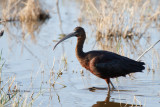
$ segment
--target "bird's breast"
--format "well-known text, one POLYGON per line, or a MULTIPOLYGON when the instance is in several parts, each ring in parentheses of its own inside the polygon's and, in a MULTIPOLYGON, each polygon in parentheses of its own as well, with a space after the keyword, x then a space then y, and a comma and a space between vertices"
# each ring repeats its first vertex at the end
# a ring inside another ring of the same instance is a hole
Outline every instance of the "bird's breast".
POLYGON ((81 65, 81 66, 90 71, 89 64, 89 60, 87 59, 78 59, 81 65))

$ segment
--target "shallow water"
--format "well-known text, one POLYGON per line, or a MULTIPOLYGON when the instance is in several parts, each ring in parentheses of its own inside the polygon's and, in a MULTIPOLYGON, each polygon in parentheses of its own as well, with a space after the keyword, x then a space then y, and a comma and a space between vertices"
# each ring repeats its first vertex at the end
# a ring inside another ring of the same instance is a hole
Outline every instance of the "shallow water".
MULTIPOLYGON (((160 54, 160 43, 158 44, 140 59, 146 63, 146 69, 141 73, 136 73, 132 75, 136 78, 127 76, 126 78, 122 77, 115 79, 111 79, 117 89, 108 94, 107 85, 104 80, 98 78, 93 75, 88 71, 81 67, 78 61, 75 56, 75 52, 76 38, 70 39, 57 46, 54 52, 53 47, 59 39, 59 35, 63 33, 67 34, 73 31, 75 27, 80 25, 78 21, 80 13, 81 2, 78 1, 76 2, 65 0, 62 2, 60 2, 60 9, 62 21, 62 31, 59 25, 59 19, 58 15, 56 11, 56 6, 54 1, 48 1, 44 2, 51 15, 51 18, 36 29, 31 32, 27 29, 32 28, 32 27, 26 24, 20 24, 19 22, 11 23, 6 24, 4 36, 0 37, 0 50, 2 50, 2 57, 5 62, 5 64, 2 70, 2 79, 5 83, 9 77, 15 76, 15 84, 17 84, 21 95, 28 94, 29 97, 33 92, 33 98, 41 91, 44 93, 38 97, 32 106, 43 106, 70 107, 68 106, 77 107, 86 107, 91 106, 95 107, 116 106, 131 106, 160 107, 160 62, 159 58, 160 54), (89 87, 98 87, 103 88, 99 90, 89 91, 89 87), (57 76, 60 70, 62 71, 62 75, 59 77, 57 76), (54 87, 53 85, 54 81, 55 83, 54 87), (66 61, 65 63, 64 58, 66 61)), ((140 39, 138 43, 134 41, 133 42, 137 47, 136 49, 131 45, 124 40, 122 40, 124 55, 129 57, 133 59, 137 59, 142 53, 160 38, 160 32, 153 28, 149 28, 150 35, 146 35, 140 39)), ((87 39, 84 46, 84 51, 89 51, 92 49, 103 49, 97 44, 94 46, 96 40, 94 34, 91 30, 91 29, 87 24, 83 23, 82 25, 86 30, 87 35, 87 39)), ((0 24, 0 29, 4 27, 0 24)))

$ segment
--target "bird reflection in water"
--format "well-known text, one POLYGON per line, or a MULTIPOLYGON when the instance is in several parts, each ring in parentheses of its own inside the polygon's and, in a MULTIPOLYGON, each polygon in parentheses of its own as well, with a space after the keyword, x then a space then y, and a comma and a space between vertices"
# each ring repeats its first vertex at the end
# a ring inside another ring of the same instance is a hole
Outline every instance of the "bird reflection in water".
POLYGON ((92 107, 144 107, 142 105, 132 104, 123 103, 119 102, 121 103, 117 102, 111 101, 110 100, 111 95, 110 97, 110 92, 109 90, 106 98, 104 101, 97 101, 96 104, 93 104, 92 107))

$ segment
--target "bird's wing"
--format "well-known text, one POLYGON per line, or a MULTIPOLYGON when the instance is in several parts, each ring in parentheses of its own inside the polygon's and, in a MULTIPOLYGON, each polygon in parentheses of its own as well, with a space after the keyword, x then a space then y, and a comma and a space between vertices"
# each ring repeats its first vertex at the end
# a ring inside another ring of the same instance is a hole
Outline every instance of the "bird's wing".
POLYGON ((103 62, 97 63, 96 62, 95 67, 102 69, 111 71, 114 70, 120 69, 121 68, 120 64, 121 65, 120 61, 116 60, 112 60, 112 61, 103 62))
POLYGON ((105 76, 112 77, 125 76, 127 74, 131 73, 132 69, 132 67, 123 60, 115 58, 111 59, 112 58, 107 58, 103 56, 98 56, 100 57, 95 58, 94 65, 97 70, 100 74, 105 76))
POLYGON ((146 64, 142 62, 138 62, 123 56, 118 55, 109 53, 104 54, 98 55, 93 58, 92 59, 90 62, 90 68, 92 72, 96 75, 96 74, 99 75, 106 77, 113 77, 124 76, 130 73, 138 72, 142 72, 143 69, 145 69, 144 64, 146 64))

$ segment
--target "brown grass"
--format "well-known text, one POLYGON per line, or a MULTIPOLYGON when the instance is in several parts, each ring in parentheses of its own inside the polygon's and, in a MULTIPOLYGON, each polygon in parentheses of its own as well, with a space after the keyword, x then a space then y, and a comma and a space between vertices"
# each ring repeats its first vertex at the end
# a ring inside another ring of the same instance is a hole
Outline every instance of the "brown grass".
POLYGON ((50 17, 49 14, 46 10, 42 9, 42 5, 40 4, 38 0, 17 0, 19 1, 15 0, 6 0, 3 5, 4 6, 2 11, 3 15, 3 18, 2 19, 6 21, 16 21, 16 20, 24 22, 29 21, 45 20, 49 18, 50 17))
MULTIPOLYGON (((152 27, 160 28, 160 20, 159 22, 160 16, 160 5, 157 4, 157 8, 154 4, 153 6, 151 0, 117 0, 102 0, 98 1, 94 0, 84 0, 83 3, 81 10, 82 11, 79 20, 80 18, 83 24, 83 20, 89 24, 94 32, 96 33, 96 40, 98 44, 102 49, 107 50, 113 51, 118 53, 125 54, 126 50, 123 46, 128 46, 129 44, 133 52, 137 49, 140 49, 141 47, 140 45, 138 46, 140 38, 147 34, 148 33, 148 29, 152 27)), ((142 50, 137 50, 141 53, 142 53, 142 50)))
POLYGON ((26 2, 24 7, 19 13, 19 17, 20 21, 31 21, 31 20, 33 21, 36 20, 34 21, 39 20, 44 20, 49 18, 49 16, 48 12, 41 9, 41 6, 38 0, 29 0, 27 1, 26 2))
POLYGON ((158 21, 160 17, 160 5, 156 8, 153 7, 151 1, 149 0, 131 0, 133 1, 127 0, 103 0, 99 1, 91 0, 85 0, 83 4, 81 17, 82 19, 86 19, 92 27, 96 30, 97 34, 97 36, 104 37, 110 37, 114 36, 115 37, 132 38, 132 36, 140 36, 144 34, 153 23, 156 23, 157 27, 159 25, 158 22, 160 21, 158 21))

